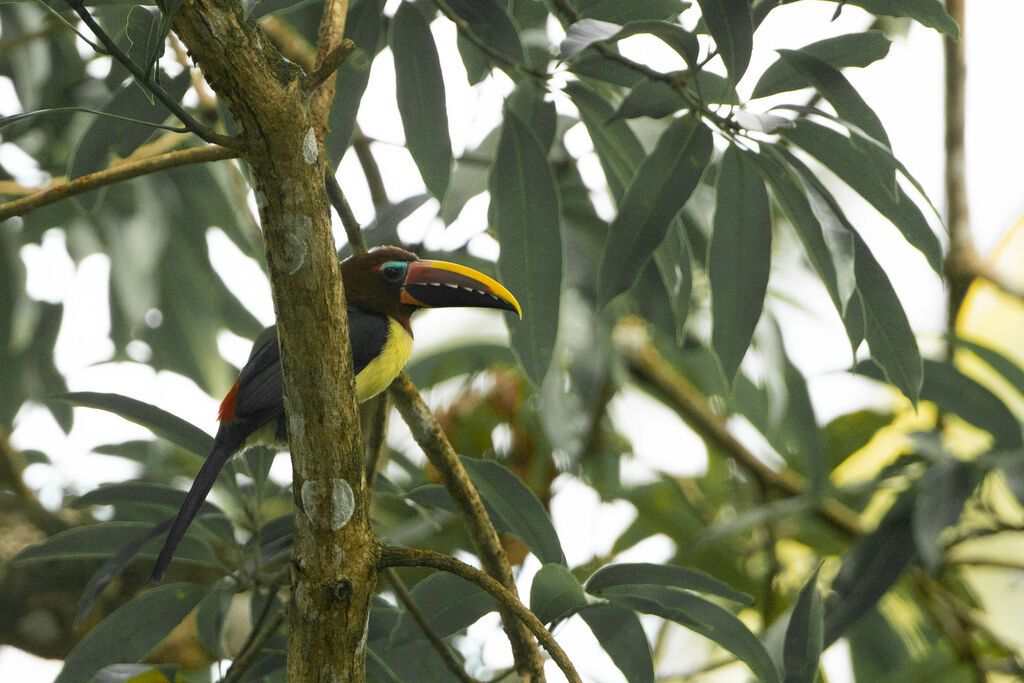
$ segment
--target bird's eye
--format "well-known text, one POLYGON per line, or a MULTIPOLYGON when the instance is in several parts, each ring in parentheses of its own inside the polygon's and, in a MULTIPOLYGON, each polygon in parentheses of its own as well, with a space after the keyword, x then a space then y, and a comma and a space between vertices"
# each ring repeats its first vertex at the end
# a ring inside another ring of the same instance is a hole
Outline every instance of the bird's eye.
POLYGON ((393 282, 401 282, 404 278, 406 270, 406 263, 388 262, 383 265, 380 271, 387 280, 393 282))

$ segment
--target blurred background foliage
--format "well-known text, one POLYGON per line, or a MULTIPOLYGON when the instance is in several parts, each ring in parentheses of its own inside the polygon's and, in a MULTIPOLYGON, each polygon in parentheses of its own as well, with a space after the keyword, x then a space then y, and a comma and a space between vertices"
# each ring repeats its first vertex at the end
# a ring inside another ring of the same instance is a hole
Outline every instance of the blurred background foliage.
MULTIPOLYGON (((536 574, 529 605, 548 622, 584 621, 628 680, 765 676, 762 651, 789 680, 815 680, 820 646, 844 639, 855 680, 1014 680, 1022 674, 1020 630, 1024 470, 1020 418, 1024 406, 1019 225, 992 256, 989 281, 973 283, 946 339, 922 356, 899 298, 845 206, 851 190, 891 222, 891 239, 906 240, 937 273, 943 273, 942 223, 908 171, 893 157, 883 124, 840 71, 884 59, 892 39, 912 20, 955 38, 958 26, 935 0, 845 3, 870 12, 862 31, 807 42, 742 83, 759 23, 785 3, 738 0, 401 2, 351 0, 346 32, 357 48, 341 68, 325 148, 332 161, 357 158, 361 175, 341 178, 344 189, 363 183, 374 207, 364 235, 371 246, 401 242, 421 255, 459 262, 498 276, 523 302, 524 321, 510 321, 510 345, 452 325, 407 366, 461 456, 503 464, 530 489, 502 488, 503 475, 478 464, 472 469, 515 563, 536 574), (781 306, 807 307, 841 322, 849 343, 848 388, 858 402, 822 425, 799 360, 790 357, 775 311, 781 306), (705 572, 728 585, 704 591, 719 597, 670 612, 650 605, 657 593, 639 568, 629 582, 647 590, 585 608, 580 585, 596 596, 598 570, 621 556, 642 563, 652 538, 671 550, 649 561, 705 572), (547 509, 570 481, 601 501, 627 504, 631 520, 601 550, 567 568, 554 532, 531 516, 535 499, 547 509), (692 463, 692 476, 647 463, 640 479, 622 420, 640 421, 655 435, 678 419, 706 445, 707 458, 665 437, 663 458, 692 463), (364 136, 355 119, 371 76, 394 81, 405 146, 364 136), (446 98, 446 83, 460 79, 502 111, 470 140, 451 139, 446 113, 468 104, 446 98), (638 34, 671 50, 678 70, 654 68, 625 56, 618 43, 638 34), (442 72, 434 40, 452 35, 465 73, 442 72), (482 198, 489 202, 487 233, 453 228, 482 198), (786 278, 832 309, 789 298, 786 278), (644 413, 651 400, 675 415, 654 419, 644 413), (545 594, 567 600, 569 611, 553 609, 545 594), (696 647, 691 630, 718 644, 696 647), (872 394, 867 377, 891 388, 872 394)), ((113 663, 145 655, 197 604, 198 608, 148 660, 182 665, 158 675, 208 681, 211 663, 237 654, 249 629, 276 612, 290 531, 291 491, 286 479, 269 475, 276 454, 258 449, 242 457, 180 549, 174 579, 207 588, 147 591, 113 637, 96 624, 145 588, 153 542, 132 566, 117 566, 118 552, 173 512, 208 446, 201 431, 152 406, 100 394, 71 393, 54 356, 66 305, 30 296, 27 251, 60 243, 74 265, 97 253, 107 258, 110 363, 130 362, 181 375, 211 397, 223 396, 237 372, 222 353, 224 333, 251 340, 263 325, 230 277, 214 267, 220 235, 262 269, 264 252, 243 163, 221 161, 162 170, 17 213, 0 223, 0 530, 0 642, 46 657, 65 658, 84 636, 113 663), (21 476, 28 465, 48 467, 54 454, 16 447, 19 420, 44 408, 67 433, 78 415, 72 404, 104 408, 151 428, 161 438, 102 444, 93 452, 135 462, 132 478, 44 506, 21 476), (143 635, 121 644, 126 624, 143 635)), ((118 61, 99 55, 74 31, 84 28, 62 2, 0 4, 0 75, 12 86, 21 110, 0 121, 4 145, 20 151, 0 158, 0 189, 10 201, 31 193, 25 169, 50 185, 199 144, 195 137, 147 126, 174 122, 118 61)), ((431 469, 402 438, 391 438, 375 481, 374 520, 383 541, 454 553, 471 547, 431 469)), ((205 85, 159 10, 143 3, 86 3, 102 28, 164 89, 207 125, 232 133, 230 114, 205 85)), ((383 580, 369 633, 373 677, 420 681, 449 673, 383 580)), ((466 628, 494 607, 487 596, 448 576, 409 571, 412 595, 476 675, 495 675, 504 665, 472 655, 466 628)), ((308 67, 322 11, 319 3, 256 0, 242 6, 286 57, 308 67)), ((281 679, 284 636, 276 633, 244 680, 281 679)))

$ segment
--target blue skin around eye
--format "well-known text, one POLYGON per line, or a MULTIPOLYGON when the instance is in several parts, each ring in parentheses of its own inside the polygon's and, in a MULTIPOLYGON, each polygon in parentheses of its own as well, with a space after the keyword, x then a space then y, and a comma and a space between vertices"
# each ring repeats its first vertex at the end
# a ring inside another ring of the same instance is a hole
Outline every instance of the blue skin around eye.
POLYGON ((392 261, 390 262, 385 262, 381 267, 381 273, 384 274, 385 278, 390 280, 397 281, 404 280, 408 266, 406 262, 392 261), (389 270, 398 267, 400 275, 396 276, 389 276, 389 270))

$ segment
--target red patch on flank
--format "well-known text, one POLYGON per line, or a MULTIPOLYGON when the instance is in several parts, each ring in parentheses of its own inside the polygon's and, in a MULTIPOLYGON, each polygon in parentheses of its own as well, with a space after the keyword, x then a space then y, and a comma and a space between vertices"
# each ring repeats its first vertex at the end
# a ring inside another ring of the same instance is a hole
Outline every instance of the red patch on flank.
POLYGON ((239 384, 237 380, 223 400, 219 409, 217 418, 219 422, 230 422, 236 420, 235 409, 235 402, 239 384))

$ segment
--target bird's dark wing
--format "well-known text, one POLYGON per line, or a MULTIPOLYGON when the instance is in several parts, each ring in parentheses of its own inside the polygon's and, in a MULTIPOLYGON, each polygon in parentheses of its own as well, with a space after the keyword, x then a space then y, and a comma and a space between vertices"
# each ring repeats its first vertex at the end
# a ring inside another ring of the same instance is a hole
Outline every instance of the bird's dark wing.
POLYGON ((261 416, 274 409, 283 409, 283 387, 279 348, 275 325, 264 330, 255 341, 248 360, 240 373, 234 407, 235 417, 242 418, 261 416))

